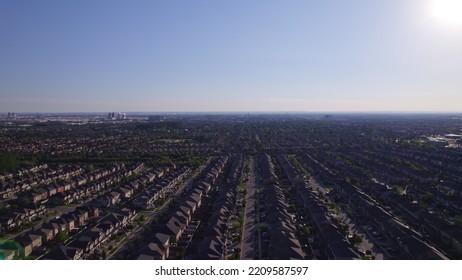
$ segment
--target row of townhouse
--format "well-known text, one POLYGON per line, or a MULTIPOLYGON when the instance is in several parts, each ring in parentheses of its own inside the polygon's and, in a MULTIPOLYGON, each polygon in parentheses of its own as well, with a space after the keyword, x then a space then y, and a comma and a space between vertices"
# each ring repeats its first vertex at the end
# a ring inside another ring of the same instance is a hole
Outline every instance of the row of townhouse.
POLYGON ((78 166, 70 166, 68 167, 59 167, 56 169, 48 169, 40 171, 35 174, 30 174, 29 177, 24 177, 13 178, 11 182, 1 181, 0 179, 0 200, 10 198, 17 194, 33 190, 34 189, 59 180, 65 180, 82 174, 84 170, 78 166))
POLYGON ((187 144, 177 143, 168 144, 162 143, 158 143, 160 144, 155 144, 150 146, 146 148, 144 145, 140 145, 136 148, 138 152, 149 153, 161 154, 176 155, 182 155, 186 153, 195 153, 208 154, 211 152, 216 151, 218 145, 205 144, 191 143, 187 144))
POLYGON ((154 202, 162 192, 164 186, 157 184, 152 184, 155 180, 159 181, 162 178, 172 169, 176 168, 176 166, 171 166, 173 167, 167 168, 158 167, 152 170, 147 174, 139 179, 139 182, 145 184, 143 185, 151 184, 152 185, 149 186, 132 201, 133 206, 139 209, 149 209, 154 202))
POLYGON ((311 227, 313 232, 312 236, 313 240, 312 248, 313 247, 318 258, 335 259, 359 259, 360 257, 351 243, 347 240, 348 233, 345 228, 341 227, 336 220, 332 219, 326 206, 322 200, 311 191, 306 183, 299 183, 296 188, 297 194, 300 198, 299 203, 303 206, 305 219, 311 227))
POLYGON ((54 184, 44 187, 37 188, 30 191, 22 195, 29 199, 33 203, 38 203, 44 201, 57 194, 61 194, 65 193, 67 195, 70 191, 75 189, 78 187, 83 186, 92 182, 100 180, 102 178, 108 177, 118 171, 124 168, 124 164, 120 163, 121 164, 115 164, 108 168, 101 169, 90 174, 85 174, 69 179, 63 181, 59 183, 54 184))
POLYGON ((280 164, 284 171, 284 173, 292 184, 294 184, 300 181, 301 180, 299 172, 295 169, 284 154, 280 153, 276 155, 276 159, 277 158, 279 164, 280 164))
POLYGON ((132 222, 136 215, 136 211, 127 208, 123 208, 102 218, 94 227, 87 229, 66 245, 59 246, 48 253, 42 259, 59 260, 71 260, 86 259, 91 257, 92 253, 99 249, 112 236, 132 222))
MULTIPOLYGON (((305 183, 296 170, 283 153, 277 156, 279 162, 283 168, 285 174, 291 183, 295 188, 298 197, 297 206, 305 220, 312 228, 313 236, 317 236, 311 240, 316 239, 316 244, 312 244, 318 254, 317 257, 331 259, 358 259, 359 256, 354 247, 347 239, 347 232, 339 225, 337 221, 332 219, 329 214, 328 210, 324 203, 312 192, 306 182, 305 183)), ((306 154, 307 160, 310 161, 309 157, 306 154)))
POLYGON ((435 213, 431 213, 426 209, 424 209, 417 204, 403 196, 400 195, 395 192, 389 190, 385 190, 382 185, 382 192, 378 199, 396 211, 399 211, 400 215, 411 225, 414 227, 424 231, 429 235, 430 240, 440 244, 442 248, 450 253, 458 259, 462 255, 462 230, 457 226, 452 224, 440 217, 435 213))
MULTIPOLYGON (((387 239, 392 241, 393 247, 399 249, 401 258, 410 259, 448 259, 445 255, 429 243, 424 241, 422 236, 401 221, 396 218, 370 197, 357 187, 348 182, 340 174, 323 174, 327 176, 321 177, 324 182, 330 182, 341 197, 343 201, 347 203, 356 217, 372 225, 383 235, 387 237, 387 239)), ((385 185, 377 184, 373 184, 373 187, 368 186, 365 190, 369 190, 373 193, 380 193, 379 200, 384 205, 388 206, 389 202, 396 199, 394 203, 396 210, 403 210, 404 216, 411 217, 418 215, 419 209, 413 210, 412 204, 403 205, 403 197, 398 197, 393 193, 389 191, 385 185), (400 207, 395 206, 400 205, 400 207)), ((311 166, 318 169, 322 168, 320 163, 309 159, 306 156, 302 158, 311 166)))
MULTIPOLYGON (((433 228, 426 217, 429 215, 428 211, 422 208, 407 197, 398 194, 390 189, 384 184, 373 183, 368 185, 365 189, 371 194, 383 205, 391 208, 394 212, 399 214, 409 225, 402 223, 402 222, 395 218, 383 208, 378 206, 366 195, 356 187, 338 178, 337 179, 336 187, 337 186, 340 194, 347 199, 353 210, 363 216, 372 223, 386 236, 393 241, 394 246, 401 252, 401 258, 412 259, 447 259, 445 255, 429 243, 424 241, 424 238, 418 233, 410 228, 410 226, 419 230, 424 229, 433 228)), ((449 238, 444 238, 441 231, 431 237, 433 241, 442 242, 447 245, 449 251, 454 251, 455 254, 460 254, 461 250, 460 246, 461 242, 460 237, 460 233, 456 229, 453 236, 449 238), (450 247, 454 245, 456 249, 450 247)))
MULTIPOLYGON (((392 246, 400 250, 400 258, 407 259, 448 259, 445 255, 429 243, 424 241, 424 238, 418 233, 383 207, 363 193, 349 184, 344 182, 338 184, 339 188, 343 190, 341 193, 343 196, 347 196, 352 210, 359 219, 366 221, 375 228, 383 235, 392 242, 392 246)), ((408 218, 419 214, 419 208, 414 213, 411 208, 406 207, 406 211, 402 215, 408 218)), ((384 203, 390 199, 385 196, 381 199, 384 203)), ((395 196, 388 191, 387 193, 391 197, 395 196)), ((400 210, 396 207, 395 211, 400 210)), ((398 198, 401 202, 401 198, 398 198)), ((402 204, 400 201, 398 204, 402 204)))
POLYGON ((47 210, 44 205, 40 205, 36 206, 36 205, 31 204, 21 209, 7 214, 0 217, 0 233, 4 234, 19 228, 25 224, 38 218, 46 214, 47 210))
POLYGON ((304 259, 305 255, 303 251, 300 243, 296 235, 297 229, 294 224, 293 217, 288 210, 289 207, 286 201, 283 189, 279 186, 275 184, 271 184, 264 187, 263 191, 264 195, 265 214, 264 221, 268 224, 269 242, 268 252, 271 259, 281 259, 285 260, 290 259, 304 259))
POLYGON ((118 170, 114 173, 110 174, 95 181, 89 183, 64 192, 63 193, 59 193, 51 197, 50 200, 51 204, 56 205, 63 205, 72 203, 77 201, 81 201, 86 199, 94 195, 101 193, 105 191, 116 183, 121 181, 127 177, 133 175, 138 165, 134 165, 136 166, 131 166, 118 170))
POLYGON ((244 159, 242 155, 236 155, 234 159, 227 177, 226 182, 222 187, 218 196, 213 204, 211 216, 207 219, 207 225, 204 232, 204 237, 199 246, 197 254, 189 257, 193 259, 226 259, 227 249, 226 245, 228 238, 228 224, 232 216, 236 216, 236 206, 238 191, 238 184, 240 181, 242 175, 244 163, 244 159))
POLYGON ((302 160, 302 161, 308 169, 309 172, 321 181, 326 183, 326 185, 328 185, 332 184, 332 183, 331 179, 333 175, 332 171, 328 169, 317 161, 311 154, 307 153, 303 153, 299 154, 299 156, 302 160))
POLYGON ((210 192, 211 188, 209 184, 202 182, 203 183, 196 184, 185 196, 183 200, 172 214, 167 218, 165 222, 157 225, 153 227, 153 235, 147 245, 137 252, 134 256, 135 259, 148 259, 155 260, 153 259, 161 260, 169 258, 170 245, 173 243, 177 243, 183 233, 187 228, 192 219, 192 215, 201 207, 203 198, 210 192))
POLYGON ((245 161, 244 155, 240 154, 239 154, 237 155, 236 155, 232 165, 229 173, 227 177, 226 182, 232 184, 240 184, 241 182, 242 177, 244 169, 244 165, 245 161))
POLYGON ((262 180, 264 184, 269 184, 276 183, 277 181, 277 177, 275 171, 274 165, 270 156, 266 153, 262 153, 257 156, 258 163, 258 167, 259 171, 261 174, 262 180))
POLYGON ((206 169, 204 173, 203 171, 202 177, 201 179, 205 182, 210 183, 208 184, 214 185, 220 174, 222 173, 225 166, 229 159, 229 156, 225 155, 217 158, 214 163, 207 168, 206 169))
MULTIPOLYGON (((154 172, 150 171, 141 177, 126 183, 122 186, 111 189, 103 194, 92 201, 92 204, 102 207, 109 207, 118 204, 122 199, 125 200, 129 199, 134 196, 134 194, 138 192, 139 188, 150 182, 155 179, 154 172)), ((141 166, 144 167, 143 162, 135 166, 137 168, 130 169, 130 175, 125 175, 120 177, 124 178, 133 174, 137 174, 142 171, 142 168, 138 168, 141 166)))
POLYGON ((175 244, 179 241, 182 234, 186 231, 194 213, 201 207, 203 198, 211 192, 213 184, 217 180, 228 160, 228 156, 221 156, 210 164, 202 173, 199 180, 193 184, 191 188, 187 189, 181 202, 173 213, 165 219, 165 221, 153 227, 153 235, 149 243, 134 255, 134 259, 153 260, 163 260, 168 258, 171 244, 175 244))
MULTIPOLYGON (((133 206, 140 209, 148 209, 152 208, 154 204, 159 198, 164 197, 166 193, 171 191, 189 172, 190 168, 186 166, 178 169, 169 174, 162 180, 158 180, 153 184, 145 188, 145 190, 138 195, 132 202, 133 206)), ((157 179, 161 179, 161 177, 157 177, 157 179)))
MULTIPOLYGON (((414 212, 409 212, 410 207, 402 208, 397 207, 407 219, 409 221, 419 226, 419 229, 425 233, 428 239, 435 243, 439 244, 440 248, 449 253, 452 258, 459 259, 462 257, 462 229, 458 226, 447 221, 435 213, 430 213, 426 210, 420 208, 415 205, 416 211, 414 212)), ((402 203, 398 203, 397 205, 404 204, 402 203)))
POLYGON ((2 174, 0 174, 0 181, 6 181, 4 180, 14 179, 15 177, 19 177, 28 174, 35 174, 42 170, 49 168, 47 167, 49 166, 45 163, 43 164, 37 165, 32 167, 28 169, 23 168, 16 170, 13 174, 13 172, 2 174))
MULTIPOLYGON (((39 203, 49 198, 50 197, 57 201, 60 205, 73 202, 75 200, 81 198, 85 195, 89 195, 89 191, 101 189, 102 185, 98 183, 94 184, 90 183, 90 188, 76 185, 84 181, 81 177, 75 180, 67 180, 58 184, 36 189, 30 192, 31 196, 25 196, 30 198, 32 203, 31 205, 20 210, 8 213, 0 217, 0 232, 5 233, 19 228, 24 224, 37 218, 43 216, 46 212, 46 207, 42 204, 39 203)), ((111 174, 123 168, 123 164, 118 164, 111 167, 94 173, 90 178, 100 178, 103 176, 107 176, 100 180, 107 180, 110 184, 117 176, 112 176, 111 174)), ((120 174, 120 179, 128 175, 120 174)))
POLYGON ((269 259, 304 259, 305 255, 303 251, 300 243, 296 235, 297 229, 294 224, 293 219, 293 215, 289 214, 286 198, 283 189, 277 184, 278 178, 274 170, 275 168, 271 157, 267 154, 262 154, 257 158, 260 169, 260 173, 264 179, 270 176, 271 180, 264 180, 263 191, 259 196, 260 204, 260 222, 264 222, 268 225, 268 229, 263 239, 268 241, 267 251, 269 259))
POLYGON ((96 208, 85 206, 77 207, 76 210, 53 219, 48 222, 42 224, 36 229, 28 232, 17 237, 14 241, 21 246, 14 252, 14 257, 19 258, 23 258, 27 257, 34 252, 38 255, 42 252, 45 246, 60 232, 68 233, 77 227, 81 227, 86 225, 92 221, 96 221, 99 215, 99 210, 96 208))
POLYGON ((217 199, 213 204, 212 213, 207 222, 207 226, 204 233, 204 237, 198 249, 198 254, 190 257, 194 259, 226 259, 226 243, 228 235, 228 222, 231 216, 235 214, 237 192, 237 185, 232 185, 228 184, 223 187, 217 199))

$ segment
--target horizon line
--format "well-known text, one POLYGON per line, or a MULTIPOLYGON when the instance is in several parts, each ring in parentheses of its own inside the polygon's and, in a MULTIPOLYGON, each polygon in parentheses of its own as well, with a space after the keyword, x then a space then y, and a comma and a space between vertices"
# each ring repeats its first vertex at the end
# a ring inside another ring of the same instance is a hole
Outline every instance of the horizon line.
POLYGON ((106 114, 114 112, 116 113, 135 114, 139 115, 142 114, 462 114, 462 111, 385 111, 387 110, 381 111, 296 111, 298 110, 290 111, 211 111, 142 111, 121 111, 113 110, 111 111, 64 111, 58 112, 36 111, 4 111, 0 112, 0 115, 7 115, 8 113, 21 114, 106 114))

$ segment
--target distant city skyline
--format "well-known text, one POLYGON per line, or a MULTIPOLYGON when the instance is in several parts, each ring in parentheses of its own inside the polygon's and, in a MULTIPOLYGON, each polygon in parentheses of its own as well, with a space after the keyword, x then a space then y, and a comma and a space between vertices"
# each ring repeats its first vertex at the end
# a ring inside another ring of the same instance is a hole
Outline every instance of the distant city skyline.
POLYGON ((445 9, 430 0, 361 0, 343 1, 337 0, 315 1, 290 0, 284 1, 214 1, 210 0, 188 1, 119 1, 115 0, 71 1, 48 0, 38 1, 5 0, 0 2, 0 112, 301 112, 460 112, 462 108, 462 20, 462 4, 445 9))

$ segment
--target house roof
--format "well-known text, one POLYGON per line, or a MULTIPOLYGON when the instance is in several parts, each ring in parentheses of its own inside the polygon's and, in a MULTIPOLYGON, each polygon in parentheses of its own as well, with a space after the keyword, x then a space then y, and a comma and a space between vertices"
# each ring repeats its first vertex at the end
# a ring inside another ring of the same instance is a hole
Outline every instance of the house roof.
POLYGON ((41 227, 42 229, 46 229, 57 230, 58 229, 58 225, 55 223, 45 223, 44 224, 43 223, 41 227))
POLYGON ((304 254, 301 248, 297 247, 278 247, 273 250, 272 251, 272 255, 274 259, 285 260, 299 260, 304 259, 304 254))
POLYGON ((42 238, 42 235, 39 234, 27 233, 22 236, 16 238, 15 240, 19 243, 24 246, 26 246, 37 240, 42 238))
POLYGON ((165 255, 167 248, 162 244, 155 242, 150 242, 148 245, 141 249, 135 259, 140 260, 149 260, 162 259, 166 256, 165 255))
POLYGON ((183 227, 187 226, 175 217, 171 217, 167 223, 166 222, 165 227, 166 233, 175 235, 179 233, 183 227))
POLYGON ((165 244, 167 245, 169 243, 170 237, 169 235, 159 232, 158 232, 154 235, 153 240, 153 242, 160 244, 165 244))
POLYGON ((66 246, 59 246, 44 256, 44 259, 55 260, 73 260, 77 257, 76 256, 81 250, 77 248, 66 246))
POLYGON ((88 247, 93 241, 92 237, 88 236, 83 236, 75 240, 69 244, 70 246, 71 247, 83 250, 86 250, 88 247))
POLYGON ((173 217, 175 218, 183 224, 186 225, 188 222, 188 217, 185 213, 181 211, 178 211, 174 213, 173 217))
POLYGON ((199 249, 199 253, 204 257, 206 257, 206 259, 222 259, 223 245, 220 240, 219 240, 215 237, 206 237, 201 244, 201 246, 199 249))

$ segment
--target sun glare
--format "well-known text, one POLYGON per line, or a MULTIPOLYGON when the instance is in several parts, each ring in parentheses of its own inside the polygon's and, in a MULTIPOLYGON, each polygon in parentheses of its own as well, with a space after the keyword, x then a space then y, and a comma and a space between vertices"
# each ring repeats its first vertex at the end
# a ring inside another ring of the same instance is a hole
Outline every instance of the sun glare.
POLYGON ((432 9, 433 16, 439 20, 449 23, 458 24, 462 24, 462 0, 433 0, 431 9, 432 9))

